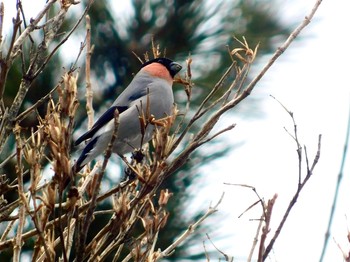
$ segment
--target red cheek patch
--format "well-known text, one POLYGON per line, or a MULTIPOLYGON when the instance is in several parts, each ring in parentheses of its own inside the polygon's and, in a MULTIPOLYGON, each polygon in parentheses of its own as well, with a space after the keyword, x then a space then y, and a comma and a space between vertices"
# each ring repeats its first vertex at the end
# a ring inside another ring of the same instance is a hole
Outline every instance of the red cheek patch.
POLYGON ((173 82, 173 80, 169 72, 166 68, 166 67, 159 63, 153 63, 148 65, 141 69, 143 70, 150 74, 150 75, 155 77, 162 78, 171 83, 173 82))

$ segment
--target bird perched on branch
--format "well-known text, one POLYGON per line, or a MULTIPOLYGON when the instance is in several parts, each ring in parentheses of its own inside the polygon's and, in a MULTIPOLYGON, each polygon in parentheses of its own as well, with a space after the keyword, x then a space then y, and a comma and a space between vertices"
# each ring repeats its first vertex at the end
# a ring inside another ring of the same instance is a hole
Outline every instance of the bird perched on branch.
POLYGON ((75 147, 87 139, 88 141, 80 156, 76 162, 73 168, 75 172, 79 171, 88 163, 104 152, 112 138, 115 128, 114 114, 117 108, 119 114, 119 123, 116 134, 116 139, 113 145, 112 152, 121 155, 130 152, 151 140, 154 127, 154 125, 147 125, 146 129, 141 132, 139 115, 152 115, 157 120, 165 117, 171 114, 174 101, 172 87, 174 76, 182 69, 181 65, 167 58, 156 58, 143 64, 140 70, 135 76, 128 86, 118 97, 111 106, 96 122, 91 129, 84 134, 75 141, 75 147))

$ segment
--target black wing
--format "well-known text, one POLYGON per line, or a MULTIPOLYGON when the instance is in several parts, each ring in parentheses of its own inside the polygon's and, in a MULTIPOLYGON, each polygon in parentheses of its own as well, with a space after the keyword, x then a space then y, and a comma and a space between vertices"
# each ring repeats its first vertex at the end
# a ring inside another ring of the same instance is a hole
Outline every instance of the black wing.
POLYGON ((97 137, 92 140, 90 140, 86 147, 83 150, 80 156, 75 164, 74 169, 74 170, 76 173, 80 171, 83 168, 82 163, 84 161, 88 154, 93 148, 97 141, 98 137, 97 137))
POLYGON ((96 122, 90 130, 85 133, 75 141, 74 145, 76 146, 80 144, 83 141, 93 137, 96 132, 111 120, 114 118, 114 113, 117 108, 119 112, 119 114, 123 112, 129 108, 126 106, 113 106, 107 110, 96 122))

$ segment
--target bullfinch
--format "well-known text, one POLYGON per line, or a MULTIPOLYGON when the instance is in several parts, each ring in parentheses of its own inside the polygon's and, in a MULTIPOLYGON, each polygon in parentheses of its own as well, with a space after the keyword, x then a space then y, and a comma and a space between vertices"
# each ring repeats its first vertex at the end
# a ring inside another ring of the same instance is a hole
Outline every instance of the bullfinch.
POLYGON ((174 101, 172 87, 174 76, 182 69, 181 65, 167 58, 161 57, 145 62, 127 87, 117 98, 112 105, 96 122, 90 130, 85 133, 74 142, 75 147, 87 139, 88 141, 84 148, 73 169, 76 172, 80 171, 84 166, 106 150, 111 139, 115 128, 114 113, 117 108, 119 115, 119 125, 117 130, 116 139, 113 145, 112 152, 121 155, 131 152, 135 149, 140 147, 151 140, 154 127, 154 125, 147 125, 143 136, 141 130, 139 117, 143 109, 143 114, 146 115, 146 110, 149 110, 148 114, 153 115, 155 119, 161 119, 171 114, 174 101))

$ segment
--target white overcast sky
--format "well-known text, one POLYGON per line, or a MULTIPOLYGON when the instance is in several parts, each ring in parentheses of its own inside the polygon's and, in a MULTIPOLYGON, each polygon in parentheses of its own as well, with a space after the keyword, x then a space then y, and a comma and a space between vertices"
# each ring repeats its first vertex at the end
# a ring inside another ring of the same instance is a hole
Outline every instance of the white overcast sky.
MULTIPOLYGON (((225 136, 233 143, 244 143, 225 158, 215 162, 201 171, 204 179, 198 182, 207 185, 197 193, 198 199, 194 205, 199 205, 203 208, 208 207, 209 203, 217 201, 224 190, 226 195, 215 217, 208 219, 208 223, 219 221, 218 227, 209 233, 216 246, 226 253, 235 257, 235 261, 246 261, 258 222, 250 220, 260 217, 261 209, 257 206, 240 218, 237 217, 257 199, 251 190, 239 187, 223 186, 223 182, 247 184, 256 187, 258 193, 266 200, 277 193, 278 197, 272 218, 271 235, 275 230, 297 186, 297 159, 295 143, 283 129, 285 127, 292 132, 293 128, 291 120, 278 103, 268 95, 273 95, 294 113, 299 132, 300 142, 307 146, 309 159, 313 159, 316 150, 318 134, 322 134, 322 145, 321 158, 312 177, 301 194, 271 254, 271 261, 315 261, 319 260, 341 160, 345 139, 350 97, 350 87, 349 73, 350 51, 349 47, 350 37, 350 0, 324 0, 312 23, 302 32, 300 40, 293 43, 265 76, 250 96, 261 101, 261 107, 252 107, 251 111, 264 110, 260 118, 248 118, 237 116, 225 116, 221 122, 223 126, 228 123, 237 123, 237 127, 225 136)), ((339 243, 347 253, 350 249, 347 239, 347 231, 350 224, 346 217, 350 215, 350 184, 348 156, 327 254, 324 261, 342 261, 342 254, 332 238, 339 243)), ((309 13, 314 1, 295 0, 297 1, 280 1, 279 16, 283 19, 298 23, 309 13)), ((129 2, 119 1, 118 12, 124 13, 129 7, 129 2)), ((270 57, 266 55, 254 70, 259 70, 270 57)), ((14 0, 4 0, 5 7, 12 10, 14 0)), ((12 21, 7 15, 5 23, 12 21)), ((42 1, 30 1, 33 5, 42 1)), ((242 103, 249 104, 249 98, 242 103)), ((23 0, 24 5, 29 1, 23 0)), ((202 247, 200 242, 198 248, 202 247)))
MULTIPOLYGON (((298 126, 300 142, 307 146, 309 159, 313 159, 317 145, 318 134, 322 134, 322 144, 321 157, 314 174, 304 189, 271 253, 271 261, 319 261, 344 146, 350 98, 349 62, 350 56, 348 45, 350 41, 349 19, 350 1, 344 0, 324 0, 313 21, 300 35, 301 39, 291 46, 265 76, 251 95, 262 101, 262 107, 251 111, 263 109, 264 116, 259 119, 247 119, 237 116, 227 116, 223 122, 235 122, 238 126, 226 137, 235 142, 245 142, 242 146, 234 151, 226 158, 218 161, 208 169, 202 170, 209 176, 210 183, 202 197, 214 201, 219 198, 222 191, 226 192, 220 214, 214 219, 223 223, 223 231, 211 233, 219 239, 222 235, 230 235, 230 241, 222 240, 223 251, 236 257, 235 261, 246 261, 258 222, 249 220, 259 218, 261 209, 257 206, 240 218, 237 217, 257 199, 252 191, 240 187, 222 186, 223 182, 247 184, 256 187, 258 193, 267 201, 277 192, 278 196, 272 219, 271 234, 273 233, 296 189, 298 176, 297 169, 298 164, 295 143, 283 129, 285 127, 292 132, 293 126, 290 118, 277 102, 271 98, 270 94, 274 96, 293 112, 298 126)), ((342 261, 342 253, 336 245, 335 240, 348 253, 350 248, 347 238, 347 231, 350 224, 346 217, 350 215, 350 196, 349 157, 347 157, 337 208, 325 261, 342 261)), ((280 17, 301 21, 309 12, 315 1, 285 1, 280 7, 280 17)), ((270 56, 266 56, 256 70, 262 67, 270 56)))

